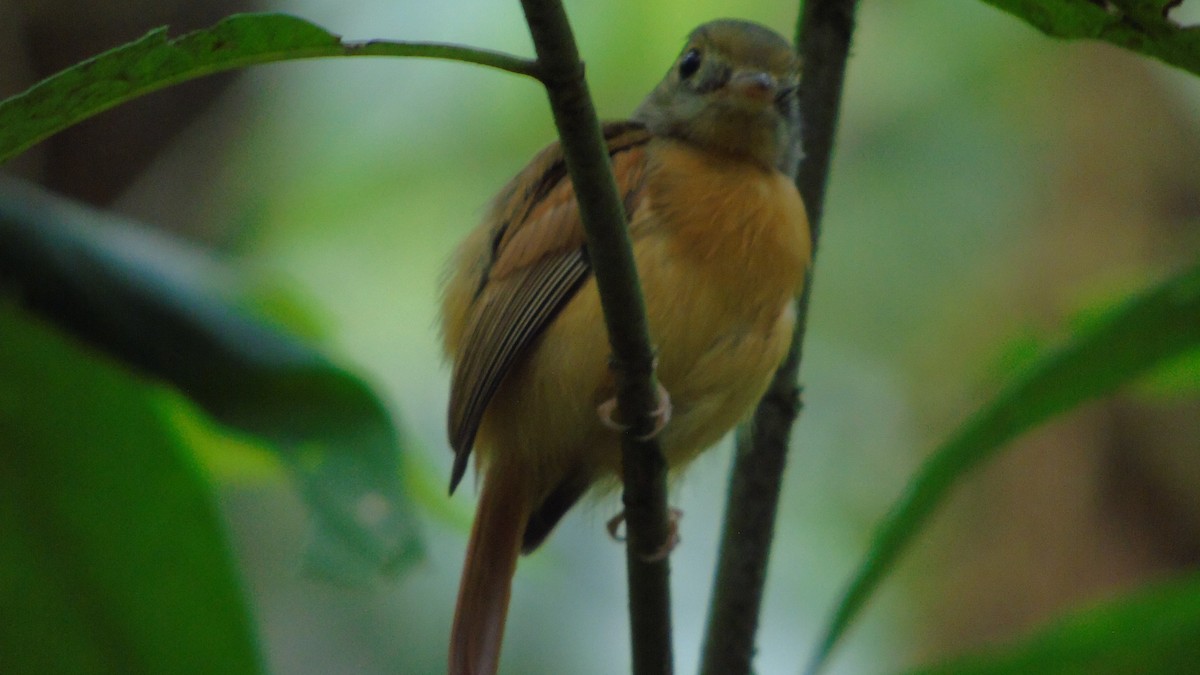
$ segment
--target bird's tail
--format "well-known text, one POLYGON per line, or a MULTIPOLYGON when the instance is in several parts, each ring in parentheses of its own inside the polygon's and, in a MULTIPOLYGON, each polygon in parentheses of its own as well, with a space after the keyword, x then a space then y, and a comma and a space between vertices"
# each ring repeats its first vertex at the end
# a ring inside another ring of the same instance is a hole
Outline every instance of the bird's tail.
POLYGON ((485 480, 478 504, 462 574, 450 641, 448 668, 449 675, 493 675, 497 670, 512 581, 530 508, 528 498, 506 481, 494 480, 495 476, 488 476, 485 480))

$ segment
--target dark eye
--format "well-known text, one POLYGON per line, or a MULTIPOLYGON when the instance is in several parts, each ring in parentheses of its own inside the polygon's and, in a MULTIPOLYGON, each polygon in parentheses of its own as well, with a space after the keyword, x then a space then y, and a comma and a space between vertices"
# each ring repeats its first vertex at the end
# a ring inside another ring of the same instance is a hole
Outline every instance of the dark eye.
POLYGON ((696 73, 700 67, 702 58, 699 50, 693 48, 687 51, 680 60, 679 69, 680 78, 686 80, 696 73))

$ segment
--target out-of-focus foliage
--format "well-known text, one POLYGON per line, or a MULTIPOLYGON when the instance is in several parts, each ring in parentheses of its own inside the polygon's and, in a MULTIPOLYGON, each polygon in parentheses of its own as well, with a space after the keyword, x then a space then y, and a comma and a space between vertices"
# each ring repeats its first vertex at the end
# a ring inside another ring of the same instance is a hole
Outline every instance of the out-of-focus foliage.
POLYGON ((413 562, 419 549, 401 478, 397 432, 372 392, 357 378, 333 365, 311 346, 282 329, 269 326, 239 307, 237 272, 211 255, 161 234, 70 203, 27 186, 8 183, 0 191, 0 287, 16 294, 24 305, 135 368, 172 383, 220 421, 250 433, 271 445, 298 477, 313 508, 317 531, 310 559, 324 573, 343 580, 371 578, 377 572, 413 562))
POLYGON ((1099 606, 1070 614, 1014 646, 959 658, 940 666, 913 671, 911 675, 1126 675, 1133 673, 1186 673, 1200 662, 1200 580, 1194 576, 1167 583, 1160 583, 1099 606))
POLYGON ((245 674, 263 672, 256 632, 208 480, 173 425, 170 398, 160 387, 130 377, 127 370, 17 309, 9 298, 0 296, 0 625, 0 662, 8 673, 113 673, 148 672, 245 674))
POLYGON ((1020 434, 1095 397, 1101 396, 1161 365, 1195 350, 1200 344, 1200 265, 1110 310, 1107 317, 1073 336, 1068 344, 1048 356, 978 412, 928 458, 874 534, 869 552, 863 559, 823 635, 811 671, 818 669, 905 548, 923 529, 933 512, 973 468, 995 456, 1020 434))
POLYGON ((1171 19, 1170 10, 1180 4, 1180 0, 1110 0, 1103 2, 1088 0, 984 0, 989 3, 1024 19, 1050 36, 1070 39, 1077 38, 1100 39, 1155 58, 1200 75, 1200 28, 1179 25, 1171 19))

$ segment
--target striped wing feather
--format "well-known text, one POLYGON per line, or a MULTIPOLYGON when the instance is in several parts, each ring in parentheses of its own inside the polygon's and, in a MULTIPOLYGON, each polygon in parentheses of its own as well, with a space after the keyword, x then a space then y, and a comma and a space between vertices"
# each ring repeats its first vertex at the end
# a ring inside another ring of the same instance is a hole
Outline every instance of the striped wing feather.
MULTIPOLYGON (((591 274, 583 231, 574 194, 558 143, 544 150, 502 191, 491 238, 491 257, 482 272, 464 334, 454 357, 448 424, 449 438, 456 455, 451 478, 451 492, 463 477, 478 428, 492 398, 512 368, 591 274)), ((604 132, 619 189, 630 217, 639 203, 644 158, 642 150, 651 135, 639 125, 627 122, 605 125, 604 132)))

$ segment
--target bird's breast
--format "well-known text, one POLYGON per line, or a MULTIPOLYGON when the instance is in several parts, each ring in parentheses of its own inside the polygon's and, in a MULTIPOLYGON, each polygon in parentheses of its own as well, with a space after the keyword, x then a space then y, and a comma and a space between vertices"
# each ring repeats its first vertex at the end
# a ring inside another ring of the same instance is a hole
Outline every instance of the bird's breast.
POLYGON ((807 221, 801 200, 790 180, 775 171, 712 156, 677 143, 663 142, 653 151, 647 173, 646 200, 631 226, 635 240, 635 254, 645 293, 651 333, 659 354, 659 374, 676 405, 675 415, 665 434, 664 448, 672 465, 684 463, 696 452, 712 443, 739 420, 761 395, 786 352, 794 323, 793 300, 802 287, 810 252, 807 221))
POLYGON ((799 194, 789 179, 778 172, 698 150, 679 142, 657 140, 649 155, 646 204, 633 224, 647 297, 665 301, 664 312, 688 296, 718 306, 721 324, 771 324, 783 306, 800 291, 810 256, 810 243, 807 219, 799 194), (663 289, 649 287, 661 280, 663 289))

